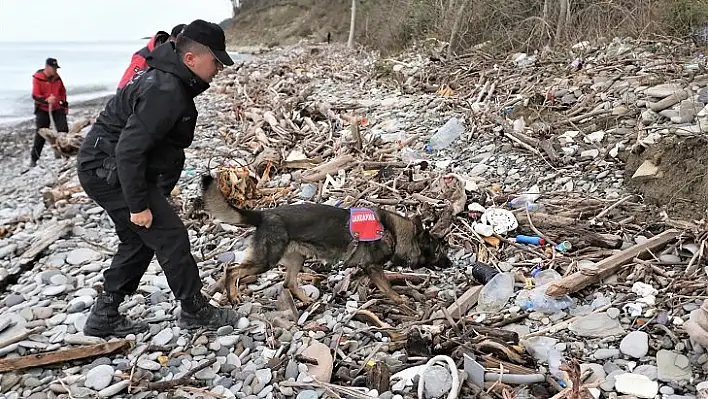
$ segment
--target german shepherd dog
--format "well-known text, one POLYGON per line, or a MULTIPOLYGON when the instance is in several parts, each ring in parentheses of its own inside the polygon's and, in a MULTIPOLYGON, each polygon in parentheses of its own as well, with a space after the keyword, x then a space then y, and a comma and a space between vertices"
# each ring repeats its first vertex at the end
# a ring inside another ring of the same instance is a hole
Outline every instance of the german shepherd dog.
POLYGON ((383 273, 383 268, 389 261, 394 265, 413 267, 431 266, 441 268, 451 267, 452 263, 446 254, 441 241, 425 230, 419 216, 409 219, 390 211, 378 208, 371 209, 383 228, 382 236, 379 240, 361 241, 354 239, 350 231, 350 210, 321 204, 305 203, 255 210, 237 209, 230 204, 220 190, 218 182, 208 173, 202 177, 202 194, 201 201, 206 212, 224 222, 243 227, 256 227, 246 258, 240 265, 226 269, 216 286, 224 289, 228 300, 233 303, 239 299, 238 281, 248 276, 255 276, 280 265, 284 266, 286 273, 284 284, 293 296, 305 303, 311 303, 310 299, 297 284, 297 277, 306 259, 312 258, 332 262, 343 261, 345 267, 357 266, 363 269, 377 288, 389 298, 402 305, 407 300, 395 292, 383 273))

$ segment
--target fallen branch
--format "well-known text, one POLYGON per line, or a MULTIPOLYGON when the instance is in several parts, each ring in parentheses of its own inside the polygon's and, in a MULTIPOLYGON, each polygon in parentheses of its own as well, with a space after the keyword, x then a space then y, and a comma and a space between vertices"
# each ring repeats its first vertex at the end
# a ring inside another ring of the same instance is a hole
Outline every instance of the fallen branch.
POLYGON ((130 345, 130 341, 123 339, 119 340, 100 344, 83 346, 58 351, 34 354, 20 357, 0 360, 0 372, 16 371, 41 366, 64 363, 64 362, 113 353, 130 345))
POLYGON ((583 270, 579 271, 552 283, 546 291, 547 295, 558 298, 569 293, 576 292, 588 286, 596 283, 618 271, 623 266, 635 258, 647 251, 652 251, 665 245, 676 238, 681 233, 675 229, 670 229, 652 238, 643 244, 634 246, 618 253, 597 263, 592 270, 583 270))
POLYGON ((198 372, 207 368, 214 364, 218 360, 215 358, 213 358, 192 369, 185 373, 185 375, 179 378, 173 380, 150 383, 147 384, 147 389, 151 391, 164 391, 172 389, 182 385, 188 385, 192 383, 192 377, 198 372))
POLYGON ((339 170, 347 170, 352 168, 358 163, 353 156, 349 154, 334 159, 326 163, 317 166, 303 173, 301 179, 304 182, 315 182, 325 178, 328 175, 336 175, 339 170))

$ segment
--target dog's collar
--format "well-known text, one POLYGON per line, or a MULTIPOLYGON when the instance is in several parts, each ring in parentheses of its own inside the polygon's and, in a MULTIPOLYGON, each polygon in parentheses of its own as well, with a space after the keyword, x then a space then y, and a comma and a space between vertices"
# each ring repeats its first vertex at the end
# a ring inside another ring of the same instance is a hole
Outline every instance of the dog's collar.
POLYGON ((350 234, 355 241, 368 242, 382 240, 384 233, 384 229, 376 214, 372 209, 366 208, 350 208, 349 229, 350 234))

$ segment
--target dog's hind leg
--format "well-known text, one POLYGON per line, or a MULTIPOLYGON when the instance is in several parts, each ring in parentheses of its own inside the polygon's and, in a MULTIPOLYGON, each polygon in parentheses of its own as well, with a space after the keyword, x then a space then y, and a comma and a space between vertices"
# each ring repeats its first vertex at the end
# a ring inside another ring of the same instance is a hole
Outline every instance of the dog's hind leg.
POLYGON ((298 284, 297 279, 298 274, 304 265, 305 257, 300 253, 291 249, 287 251, 279 263, 285 267, 286 271, 286 275, 284 284, 285 288, 289 290, 293 296, 301 300, 303 303, 308 304, 312 302, 312 299, 306 295, 306 293, 302 290, 298 284))
POLYGON ((239 287, 240 283, 256 281, 258 275, 269 270, 270 268, 266 263, 260 263, 244 262, 238 267, 229 269, 226 271, 224 280, 226 295, 229 302, 233 303, 240 302, 240 294, 239 287))
POLYGON ((394 291, 390 283, 383 273, 383 269, 379 266, 372 266, 365 266, 364 269, 366 273, 377 288, 386 296, 395 302, 399 304, 403 304, 407 302, 405 298, 394 291))
POLYGON ((278 226, 271 226, 271 229, 256 230, 251 247, 245 260, 241 263, 240 267, 229 270, 226 274, 226 287, 227 297, 232 303, 238 299, 240 295, 238 291, 238 282, 243 279, 254 278, 276 266, 278 261, 282 258, 286 251, 288 239, 284 229, 279 229, 278 226))

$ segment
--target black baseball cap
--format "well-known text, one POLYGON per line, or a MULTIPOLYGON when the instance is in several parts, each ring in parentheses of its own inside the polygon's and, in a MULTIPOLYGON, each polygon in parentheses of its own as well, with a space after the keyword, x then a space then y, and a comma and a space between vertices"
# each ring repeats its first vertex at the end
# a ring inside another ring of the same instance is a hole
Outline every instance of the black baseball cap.
POLYGON ((46 59, 46 65, 52 66, 52 67, 56 69, 60 68, 56 59, 51 57, 46 59))
POLYGON ((212 23, 199 19, 197 19, 186 26, 182 31, 181 35, 201 44, 208 47, 216 58, 224 65, 231 66, 234 62, 225 50, 225 35, 223 30, 218 24, 212 23))
POLYGON ((175 26, 172 29, 170 36, 174 38, 175 37, 176 37, 181 33, 183 29, 186 25, 184 24, 179 24, 175 26))

